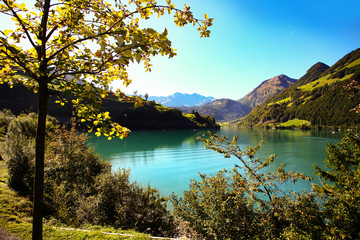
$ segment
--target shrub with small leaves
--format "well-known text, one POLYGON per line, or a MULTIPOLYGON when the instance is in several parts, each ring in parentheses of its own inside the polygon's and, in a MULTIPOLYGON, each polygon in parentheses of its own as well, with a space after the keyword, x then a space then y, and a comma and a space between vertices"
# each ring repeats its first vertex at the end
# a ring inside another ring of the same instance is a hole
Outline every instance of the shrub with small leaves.
MULTIPOLYGON (((8 183, 10 187, 25 195, 29 195, 32 193, 33 183, 33 176, 35 152, 35 139, 37 124, 37 114, 31 113, 29 114, 22 114, 16 117, 11 118, 7 128, 7 132, 4 138, 4 151, 8 160, 6 162, 9 174, 8 183)), ((47 124, 48 132, 53 131, 56 120, 53 118, 49 117, 47 124)))
MULTIPOLYGON (((45 178, 44 199, 46 216, 51 217, 70 226, 78 226, 86 224, 92 224, 122 228, 133 229, 150 234, 172 236, 176 227, 172 215, 166 208, 167 198, 162 197, 158 191, 149 186, 144 187, 135 182, 130 181, 130 170, 111 171, 111 164, 102 160, 87 143, 88 138, 87 134, 77 132, 73 124, 70 129, 49 124, 45 160, 45 178)), ((34 147, 36 124, 35 114, 17 116, 11 122, 5 140, 9 178, 9 185, 22 193, 31 196, 33 179, 35 147, 34 147)))
POLYGON ((166 208, 167 199, 160 196, 159 192, 149 186, 143 187, 135 182, 130 182, 129 178, 130 174, 129 170, 122 169, 116 172, 103 174, 98 177, 95 185, 96 193, 89 198, 82 198, 77 212, 80 221, 83 223, 99 225, 109 225, 118 228, 129 228, 155 235, 161 235, 170 236, 174 235, 174 231, 175 227, 172 215, 166 208))
POLYGON ((177 216, 189 223, 189 228, 194 234, 196 239, 281 239, 287 232, 291 232, 292 236, 318 236, 321 232, 323 224, 322 219, 317 217, 320 211, 317 202, 307 194, 298 194, 281 187, 286 184, 308 179, 304 174, 285 170, 285 165, 280 165, 275 172, 267 172, 266 168, 274 161, 275 155, 270 156, 263 161, 254 157, 261 144, 252 147, 248 147, 245 151, 241 150, 238 144, 238 136, 231 140, 224 136, 220 137, 210 133, 210 139, 199 138, 205 143, 206 148, 214 150, 228 158, 232 156, 240 160, 240 165, 236 164, 232 171, 221 170, 214 176, 207 176, 200 173, 201 181, 192 180, 189 190, 184 192, 184 196, 180 198, 173 196, 174 212, 177 216), (312 200, 307 202, 305 199, 312 200))
POLYGON ((0 111, 0 136, 2 137, 6 134, 8 126, 10 122, 15 116, 11 111, 12 110, 4 109, 0 111))

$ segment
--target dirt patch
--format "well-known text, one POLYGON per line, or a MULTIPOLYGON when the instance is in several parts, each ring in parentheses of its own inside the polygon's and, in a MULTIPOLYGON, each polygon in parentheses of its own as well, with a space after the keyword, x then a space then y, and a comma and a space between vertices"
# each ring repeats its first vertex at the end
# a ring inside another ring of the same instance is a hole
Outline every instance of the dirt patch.
POLYGON ((13 236, 2 229, 0 229, 0 240, 21 240, 18 238, 13 236))

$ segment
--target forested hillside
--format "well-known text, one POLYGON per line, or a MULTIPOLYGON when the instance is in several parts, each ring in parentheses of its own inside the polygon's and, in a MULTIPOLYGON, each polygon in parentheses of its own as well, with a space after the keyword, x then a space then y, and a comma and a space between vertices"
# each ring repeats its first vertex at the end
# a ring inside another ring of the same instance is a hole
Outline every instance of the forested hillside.
POLYGON ((360 83, 360 48, 350 53, 340 60, 330 68, 324 64, 318 63, 311 67, 303 77, 299 79, 297 83, 280 93, 268 99, 262 105, 255 107, 253 111, 240 122, 240 125, 257 125, 286 126, 289 121, 295 122, 299 125, 303 124, 315 126, 357 126, 360 122, 360 115, 355 113, 353 109, 357 107, 360 102, 359 88, 349 87, 351 84, 356 85, 360 83))
MULTIPOLYGON (((135 108, 134 101, 124 101, 120 102, 113 99, 108 99, 104 101, 102 110, 110 112, 110 115, 114 121, 132 130, 145 129, 184 129, 207 128, 217 128, 214 118, 210 116, 202 116, 196 113, 192 114, 183 114, 180 110, 168 108, 156 103, 153 101, 145 101, 142 106, 135 108)), ((10 109, 13 113, 18 114, 24 111, 37 111, 38 105, 36 94, 28 90, 24 87, 15 87, 11 89, 6 85, 0 85, 0 109, 10 109)), ((68 122, 71 117, 71 108, 54 103, 56 97, 52 96, 49 101, 48 114, 56 118, 61 122, 68 122)))

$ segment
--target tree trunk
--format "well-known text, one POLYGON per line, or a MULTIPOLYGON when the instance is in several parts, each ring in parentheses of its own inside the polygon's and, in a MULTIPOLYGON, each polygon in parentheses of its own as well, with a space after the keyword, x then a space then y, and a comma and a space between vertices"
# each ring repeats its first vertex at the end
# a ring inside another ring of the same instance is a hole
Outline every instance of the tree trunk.
POLYGON ((36 148, 35 171, 34 183, 33 194, 33 225, 32 240, 42 240, 42 229, 43 225, 42 221, 43 215, 43 203, 44 181, 44 166, 45 144, 45 139, 46 121, 47 113, 48 97, 49 97, 48 93, 47 84, 40 81, 39 84, 39 94, 38 117, 38 121, 36 137, 36 148))

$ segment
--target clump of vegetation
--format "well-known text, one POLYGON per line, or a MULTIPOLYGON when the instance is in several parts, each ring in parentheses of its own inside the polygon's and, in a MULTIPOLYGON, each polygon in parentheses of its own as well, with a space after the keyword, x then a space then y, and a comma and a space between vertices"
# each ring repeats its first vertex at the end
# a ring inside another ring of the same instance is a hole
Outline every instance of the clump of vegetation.
POLYGON ((328 152, 329 154, 325 161, 326 165, 325 170, 315 166, 316 172, 321 178, 323 180, 322 185, 315 185, 315 190, 323 201, 322 202, 327 223, 328 228, 326 234, 331 239, 359 239, 360 235, 360 227, 359 229, 360 220, 360 139, 359 135, 349 134, 343 138, 341 142, 336 145, 328 144, 328 152))
POLYGON ((0 112, 0 137, 3 137, 7 131, 7 128, 11 119, 15 117, 11 110, 5 109, 1 111, 0 112))
MULTIPOLYGON (((35 152, 35 139, 37 123, 37 115, 33 113, 26 114, 22 114, 16 117, 12 115, 6 111, 1 114, 12 116, 10 120, 5 128, 7 129, 4 139, 4 151, 9 161, 6 162, 9 174, 8 182, 10 187, 18 191, 23 195, 31 195, 33 186, 33 176, 35 152)), ((46 127, 49 132, 54 130, 56 119, 49 117, 47 123, 46 127)))
MULTIPOLYGON (((45 186, 44 191, 45 213, 48 218, 53 218, 58 222, 70 226, 77 227, 88 224, 111 226, 126 229, 134 229, 151 234, 173 236, 175 227, 174 219, 166 208, 167 199, 161 196, 159 192, 149 186, 144 187, 135 182, 130 182, 129 178, 130 172, 123 169, 113 173, 110 164, 101 160, 87 144, 87 135, 76 131, 74 126, 69 129, 48 123, 47 147, 45 156, 45 186)), ((36 117, 34 113, 29 115, 21 115, 10 121, 7 134, 4 139, 5 151, 7 157, 8 179, 9 186, 22 194, 31 196, 34 176, 34 144, 36 125, 36 117)))
POLYGON ((275 172, 267 172, 266 168, 273 162, 275 157, 271 156, 262 161, 254 157, 260 145, 242 151, 238 145, 236 136, 233 140, 215 135, 211 135, 210 139, 200 139, 205 142, 206 147, 222 154, 226 157, 234 156, 240 160, 241 165, 237 165, 230 171, 224 170, 219 172, 214 176, 207 176, 200 173, 201 181, 192 180, 189 190, 184 192, 184 196, 180 198, 173 195, 174 213, 188 223, 187 234, 197 239, 358 239, 360 232, 358 226, 360 222, 359 194, 360 190, 360 139, 358 135, 348 134, 339 145, 329 145, 329 155, 326 161, 328 165, 325 170, 316 167, 318 173, 324 181, 322 186, 315 185, 315 191, 308 193, 296 193, 284 187, 299 180, 309 180, 304 174, 285 171, 284 164, 277 168, 275 172))
POLYGON ((230 171, 224 170, 219 172, 214 176, 201 175, 201 181, 192 181, 189 191, 185 191, 183 198, 172 197, 176 215, 189 222, 189 228, 195 233, 196 238, 205 239, 280 239, 285 232, 291 231, 299 237, 305 231, 313 240, 320 234, 316 227, 323 224, 322 219, 318 217, 319 209, 312 195, 295 193, 282 187, 287 184, 294 183, 299 180, 309 179, 303 174, 291 171, 286 172, 283 164, 274 172, 266 172, 266 168, 275 160, 275 154, 262 161, 254 156, 261 144, 243 151, 237 145, 238 138, 234 136, 232 140, 212 134, 210 139, 200 139, 205 142, 206 147, 222 154, 227 158, 233 156, 240 160, 241 165, 237 165, 230 171), (301 209, 303 214, 297 214, 301 207, 307 204, 307 208, 301 209))

